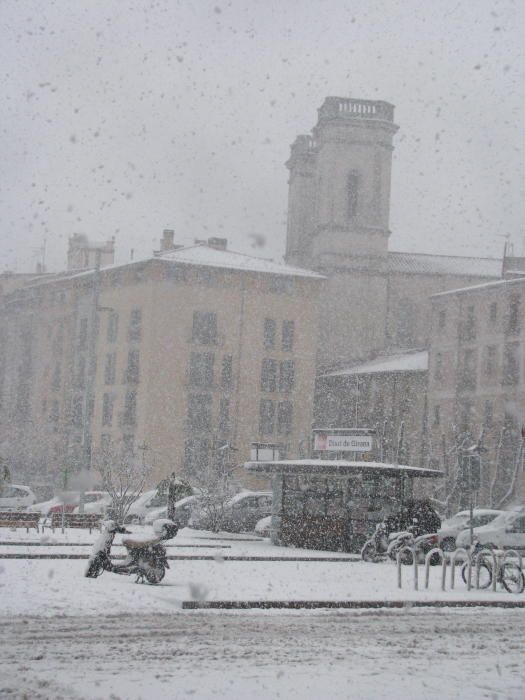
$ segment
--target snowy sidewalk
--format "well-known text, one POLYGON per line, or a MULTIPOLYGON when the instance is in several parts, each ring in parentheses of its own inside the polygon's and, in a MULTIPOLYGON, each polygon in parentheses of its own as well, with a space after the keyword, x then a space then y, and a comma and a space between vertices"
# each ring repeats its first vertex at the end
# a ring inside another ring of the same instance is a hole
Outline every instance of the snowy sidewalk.
MULTIPOLYGON (((457 570, 455 591, 441 591, 441 567, 431 567, 429 591, 423 589, 423 571, 420 567, 420 591, 413 591, 412 567, 403 567, 403 589, 398 589, 396 566, 391 562, 375 564, 355 560, 355 556, 339 553, 276 547, 267 540, 252 540, 244 536, 220 535, 184 529, 168 545, 171 567, 159 586, 136 585, 134 577, 119 576, 106 572, 96 580, 84 578, 85 561, 70 557, 86 557, 96 533, 89 534, 85 531, 68 531, 50 536, 36 533, 30 540, 35 545, 28 545, 26 533, 9 532, 0 550, 0 584, 2 603, 1 615, 88 615, 110 609, 114 614, 162 612, 175 612, 192 607, 228 606, 232 608, 290 606, 388 606, 411 605, 525 604, 525 595, 512 595, 502 591, 467 591, 457 570), (24 558, 12 559, 13 554, 24 558)), ((114 546, 115 557, 124 554, 122 546, 114 546)))

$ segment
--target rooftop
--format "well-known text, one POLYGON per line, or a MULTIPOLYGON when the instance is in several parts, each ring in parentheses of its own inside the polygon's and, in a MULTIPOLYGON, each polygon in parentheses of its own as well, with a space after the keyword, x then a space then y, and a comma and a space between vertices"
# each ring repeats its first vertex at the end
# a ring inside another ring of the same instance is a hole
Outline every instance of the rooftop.
POLYGON ((357 364, 348 368, 335 371, 322 375, 324 377, 340 377, 356 375, 362 375, 382 373, 407 372, 423 372, 428 370, 428 351, 413 351, 385 356, 381 356, 363 363, 357 364))
POLYGON ((459 288, 449 290, 437 293, 431 296, 432 300, 434 298, 450 295, 481 291, 486 289, 495 288, 504 288, 507 286, 512 286, 525 283, 525 272, 524 276, 511 279, 500 279, 480 284, 459 288))
POLYGON ((410 274, 443 274, 479 277, 500 278, 502 271, 502 260, 493 258, 469 257, 397 252, 392 250, 388 255, 388 261, 389 271, 410 274))
MULTIPOLYGON (((134 266, 143 265, 148 262, 159 261, 178 264, 210 267, 293 277, 301 277, 322 280, 324 276, 313 271, 288 265, 281 263, 228 250, 217 249, 203 243, 165 251, 157 255, 135 260, 130 262, 105 266, 100 269, 102 273, 134 266)), ((22 289, 26 289, 48 283, 70 279, 90 276, 96 273, 94 269, 87 269, 83 270, 73 270, 36 276, 22 289)))
POLYGON ((323 276, 313 271, 292 266, 266 259, 232 251, 219 249, 202 244, 198 244, 164 252, 154 258, 183 264, 240 270, 252 272, 323 279, 323 276))

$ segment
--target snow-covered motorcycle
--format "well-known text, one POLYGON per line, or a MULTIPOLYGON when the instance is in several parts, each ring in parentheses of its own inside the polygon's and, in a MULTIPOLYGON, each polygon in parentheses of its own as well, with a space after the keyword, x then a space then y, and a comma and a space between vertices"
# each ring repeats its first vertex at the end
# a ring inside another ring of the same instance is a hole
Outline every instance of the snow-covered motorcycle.
POLYGON ((389 540, 387 528, 385 522, 379 522, 376 526, 375 530, 372 536, 366 541, 361 550, 361 556, 364 561, 377 563, 386 559, 389 540))
POLYGON ((111 558, 110 553, 114 538, 117 533, 132 534, 127 530, 110 519, 103 524, 102 533, 95 543, 86 568, 85 577, 96 578, 106 571, 122 575, 137 575, 136 582, 144 583, 144 579, 151 584, 159 583, 164 577, 165 571, 169 567, 165 548, 160 542, 171 539, 177 534, 178 528, 177 524, 167 519, 158 519, 153 524, 154 536, 144 537, 123 538, 122 543, 126 548, 128 554, 122 562, 114 562, 111 558))
MULTIPOLYGON (((423 563, 426 555, 430 550, 439 546, 439 536, 435 533, 417 534, 418 530, 417 526, 408 528, 405 532, 394 533, 387 550, 387 556, 394 561, 397 561, 397 554, 402 551, 401 556, 401 564, 413 564, 413 554, 403 548, 407 547, 411 548, 414 552, 419 563, 423 563)), ((441 559, 439 553, 435 553, 430 560, 431 565, 437 565, 441 559)))

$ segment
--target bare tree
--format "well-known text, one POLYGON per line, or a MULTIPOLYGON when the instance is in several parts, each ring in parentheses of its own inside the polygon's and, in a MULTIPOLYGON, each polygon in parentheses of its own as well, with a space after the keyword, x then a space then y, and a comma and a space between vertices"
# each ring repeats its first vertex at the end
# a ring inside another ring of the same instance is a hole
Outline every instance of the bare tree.
POLYGON ((142 460, 138 459, 136 455, 127 453, 115 445, 111 444, 100 449, 94 454, 93 461, 96 470, 100 473, 103 488, 112 496, 112 516, 117 522, 122 523, 131 505, 143 491, 147 479, 151 472, 151 467, 142 460))
POLYGON ((218 448, 212 458, 198 470, 192 470, 188 476, 199 495, 199 508, 205 528, 217 532, 223 527, 227 514, 227 505, 231 498, 239 489, 239 484, 235 474, 239 467, 229 462, 228 455, 231 448, 228 444, 222 448, 218 448))

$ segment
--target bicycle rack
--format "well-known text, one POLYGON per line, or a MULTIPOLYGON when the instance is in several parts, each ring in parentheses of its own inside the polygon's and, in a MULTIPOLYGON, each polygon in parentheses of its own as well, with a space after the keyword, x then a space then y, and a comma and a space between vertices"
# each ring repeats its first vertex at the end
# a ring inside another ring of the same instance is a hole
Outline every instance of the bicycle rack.
MULTIPOLYGON (((495 552, 491 549, 485 548, 478 552, 475 558, 476 580, 476 589, 479 590, 480 570, 481 559, 485 553, 489 554, 492 560, 493 565, 492 574, 492 590, 496 591, 497 580, 498 576, 498 563, 497 558, 495 552)), ((472 568, 470 566, 469 571, 471 575, 472 568)), ((470 583, 470 576, 469 581, 470 583)))
POLYGON ((430 567, 430 560, 434 554, 439 554, 441 558, 442 568, 441 583, 441 587, 442 591, 445 591, 446 577, 446 572, 448 560, 446 555, 441 548, 435 547, 428 551, 425 557, 425 589, 428 589, 429 585, 430 567))
POLYGON ((453 551, 450 558, 451 565, 450 588, 454 590, 455 584, 455 572, 457 560, 457 556, 461 553, 465 555, 468 566, 469 572, 468 570, 467 585, 469 591, 471 587, 472 561, 469 552, 466 548, 461 547, 453 551))
POLYGON ((523 562, 521 553, 513 549, 509 549, 504 551, 503 555, 500 555, 501 559, 501 567, 506 563, 507 557, 512 556, 517 557, 520 569, 523 569, 523 562))
POLYGON ((398 583, 398 588, 402 588, 402 572, 401 555, 406 551, 411 552, 413 559, 414 590, 418 591, 418 565, 415 548, 407 545, 400 549, 397 553, 396 558, 397 567, 398 583))

